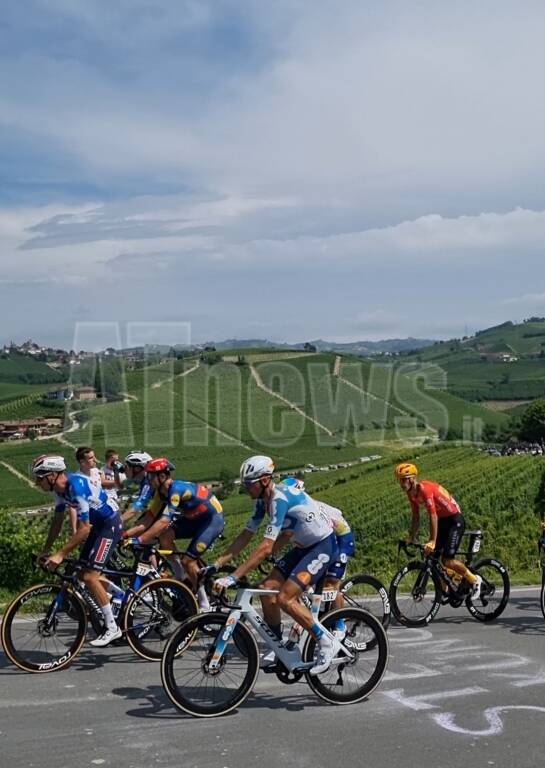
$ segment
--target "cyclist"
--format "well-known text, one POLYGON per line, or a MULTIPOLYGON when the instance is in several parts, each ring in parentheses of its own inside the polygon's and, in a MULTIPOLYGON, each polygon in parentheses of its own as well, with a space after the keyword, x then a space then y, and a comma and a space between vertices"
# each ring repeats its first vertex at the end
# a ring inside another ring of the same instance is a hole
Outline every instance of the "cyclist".
POLYGON ((145 467, 150 486, 154 493, 150 505, 139 525, 128 530, 127 534, 135 543, 146 544, 158 537, 161 548, 172 549, 176 538, 191 539, 190 543, 182 557, 181 564, 176 555, 171 555, 169 559, 177 578, 183 579, 182 565, 196 593, 200 609, 205 610, 209 608, 208 600, 203 586, 198 588, 198 579, 201 568, 199 559, 221 533, 224 527, 224 518, 222 506, 214 494, 204 485, 174 479, 170 476, 174 466, 167 458, 157 458, 149 461, 145 467))
POLYGON ((105 462, 100 470, 103 479, 102 484, 106 491, 108 498, 112 498, 117 503, 119 503, 118 496, 118 490, 122 487, 125 480, 125 476, 123 472, 124 467, 120 461, 118 452, 114 449, 107 449, 105 453, 105 462), (110 487, 110 482, 114 483, 110 487))
POLYGON ((120 539, 122 527, 120 516, 114 503, 108 499, 104 490, 97 492, 81 473, 67 473, 64 457, 43 455, 35 459, 32 466, 36 484, 41 490, 54 493, 55 497, 54 514, 44 547, 45 567, 52 569, 61 564, 64 558, 78 546, 82 545, 78 558, 82 563, 82 579, 100 607, 104 618, 105 632, 90 643, 96 647, 103 647, 122 636, 113 616, 109 595, 100 579, 101 573, 93 567, 106 565, 111 553, 120 539), (68 506, 77 510, 78 529, 62 547, 52 554, 49 553, 50 547, 57 538, 60 532, 64 515, 68 506))
POLYGON ((418 470, 415 465, 407 461, 396 466, 395 475, 409 499, 412 515, 407 543, 413 543, 419 527, 419 510, 421 506, 425 507, 429 517, 429 540, 424 546, 424 551, 427 556, 433 552, 440 553, 443 567, 454 571, 470 583, 472 598, 477 599, 480 595, 482 579, 479 575, 472 573, 461 561, 454 559, 465 528, 465 520, 458 504, 448 491, 439 484, 426 480, 417 481, 418 470))
MULTIPOLYGON (((141 515, 145 511, 151 500, 153 493, 146 474, 145 468, 147 464, 152 458, 150 454, 144 451, 132 450, 125 458, 124 463, 126 480, 124 484, 137 484, 138 488, 136 495, 121 516, 124 523, 136 514, 141 515)), ((146 530, 143 525, 141 531, 146 530)))
MULTIPOLYGON (((319 500, 315 500, 321 509, 328 517, 337 541, 338 551, 337 559, 328 568, 324 582, 324 589, 335 590, 337 594, 333 604, 333 608, 343 608, 344 600, 340 590, 341 582, 345 575, 348 561, 355 553, 355 544, 353 534, 350 526, 343 514, 340 510, 319 500)), ((305 485, 303 480, 295 477, 287 477, 281 483, 305 491, 305 485)), ((346 633, 345 620, 339 619, 336 623, 334 633, 337 638, 342 640, 346 633)))
POLYGON ((295 545, 277 564, 263 583, 263 588, 279 590, 277 595, 263 595, 262 601, 265 620, 273 634, 281 641, 281 608, 315 637, 318 645, 318 655, 310 674, 320 674, 328 669, 340 646, 339 641, 318 622, 314 622, 311 613, 299 600, 301 594, 309 585, 314 584, 326 573, 329 565, 337 559, 337 543, 328 518, 313 499, 302 490, 273 482, 274 463, 268 456, 253 456, 243 462, 240 471, 240 481, 254 501, 253 513, 245 528, 214 564, 220 567, 237 555, 246 547, 264 519, 268 518, 263 540, 235 570, 232 575, 215 580, 216 591, 235 585, 239 579, 254 569, 273 552, 276 541, 282 531, 290 531, 295 545))

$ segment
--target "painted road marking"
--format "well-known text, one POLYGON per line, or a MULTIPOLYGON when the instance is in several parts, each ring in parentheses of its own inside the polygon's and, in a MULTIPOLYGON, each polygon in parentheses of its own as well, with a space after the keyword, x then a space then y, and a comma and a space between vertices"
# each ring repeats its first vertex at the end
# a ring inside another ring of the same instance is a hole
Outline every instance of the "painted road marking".
POLYGON ((488 724, 488 728, 477 730, 473 730, 465 728, 455 723, 455 715, 452 713, 436 713, 429 716, 440 726, 452 732, 472 736, 487 737, 495 735, 500 735, 504 729, 504 723, 499 713, 507 711, 516 711, 521 710, 545 713, 545 707, 534 706, 530 705, 506 705, 485 709, 483 714, 488 724))
POLYGON ((446 699, 460 697, 465 697, 481 693, 487 693, 490 691, 479 686, 473 686, 460 689, 418 695, 416 696, 406 696, 403 688, 382 692, 383 695, 409 708, 417 711, 433 709, 440 705, 431 703, 433 701, 439 701, 446 699))

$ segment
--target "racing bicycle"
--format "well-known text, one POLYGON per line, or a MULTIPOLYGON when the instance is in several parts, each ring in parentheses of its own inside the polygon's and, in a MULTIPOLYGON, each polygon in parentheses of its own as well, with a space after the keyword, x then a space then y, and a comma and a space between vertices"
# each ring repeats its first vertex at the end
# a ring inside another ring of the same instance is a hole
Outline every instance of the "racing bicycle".
POLYGON ((474 573, 482 577, 481 595, 475 600, 471 595, 471 586, 468 582, 453 571, 444 567, 437 553, 425 554, 423 546, 418 544, 408 544, 404 541, 398 541, 398 555, 402 550, 410 557, 417 551, 422 559, 412 560, 401 567, 393 577, 389 591, 392 613, 398 622, 408 627, 417 627, 429 624, 435 617, 441 605, 450 605, 456 609, 464 604, 473 617, 482 622, 489 622, 500 616, 508 602, 510 590, 510 581, 506 567, 496 558, 481 558, 474 561, 474 557, 480 550, 482 539, 482 531, 477 530, 465 532, 469 539, 468 550, 456 552, 456 558, 463 559, 466 566, 474 573))
MULTIPOLYGON (((252 605, 252 599, 263 594, 277 594, 277 590, 254 587, 246 583, 239 583, 234 603, 229 603, 222 594, 223 609, 189 618, 172 634, 166 646, 161 663, 161 675, 164 688, 174 705, 183 712, 198 717, 214 717, 226 714, 242 704, 251 693, 261 667, 256 634, 267 649, 276 655, 275 671, 279 681, 290 684, 304 677, 311 689, 325 701, 335 704, 355 703, 369 696, 379 684, 385 672, 388 656, 388 640, 383 626, 374 616, 357 607, 346 607, 328 612, 320 621, 332 632, 338 620, 345 620, 346 633, 328 670, 315 677, 309 673, 314 663, 316 640, 306 631, 297 643, 282 643, 272 632, 262 617, 252 605)), ((319 585, 312 599, 312 614, 317 618, 322 601, 333 601, 337 591, 323 592, 319 585)))
MULTIPOLYGON (((51 573, 59 581, 41 583, 26 589, 13 600, 5 612, 1 630, 3 648, 9 659, 22 670, 35 673, 53 672, 69 666, 80 652, 86 636, 89 618, 97 634, 103 631, 102 611, 78 575, 83 563, 75 558, 68 558, 51 573)), ((170 633, 185 619, 197 613, 197 605, 194 595, 187 586, 172 578, 161 578, 149 560, 152 548, 135 552, 133 566, 124 568, 96 567, 113 590, 112 609, 125 639, 136 654, 148 660, 159 660, 170 633)))

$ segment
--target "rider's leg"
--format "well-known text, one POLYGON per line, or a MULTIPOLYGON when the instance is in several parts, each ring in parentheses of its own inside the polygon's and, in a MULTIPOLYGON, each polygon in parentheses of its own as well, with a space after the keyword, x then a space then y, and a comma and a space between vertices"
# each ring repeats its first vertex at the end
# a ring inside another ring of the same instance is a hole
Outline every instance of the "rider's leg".
POLYGON ((460 513, 449 518, 443 518, 439 520, 438 542, 441 546, 442 551, 441 558, 442 565, 447 569, 450 569, 465 579, 473 586, 479 581, 479 577, 471 572, 464 563, 456 559, 455 556, 459 548, 461 539, 465 529, 465 521, 463 515, 460 513))
MULTIPOLYGON (((271 631, 280 639, 282 638, 281 619, 281 611, 277 601, 277 594, 260 595, 262 605, 264 618, 271 631)), ((266 589, 280 590, 285 581, 285 576, 278 568, 274 568, 270 574, 264 579, 260 586, 266 589)))
MULTIPOLYGON (((159 544, 161 549, 168 550, 174 549, 175 533, 173 528, 169 527, 159 535, 159 544)), ((173 553, 165 556, 167 561, 170 565, 176 578, 183 581, 184 575, 179 556, 173 553)))

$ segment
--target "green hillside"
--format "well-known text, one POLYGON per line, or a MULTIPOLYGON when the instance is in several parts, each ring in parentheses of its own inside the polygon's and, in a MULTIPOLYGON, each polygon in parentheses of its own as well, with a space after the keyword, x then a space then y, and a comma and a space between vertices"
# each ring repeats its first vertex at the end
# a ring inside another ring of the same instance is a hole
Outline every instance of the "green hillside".
POLYGON ((518 324, 508 323, 479 332, 473 337, 462 340, 458 339, 442 342, 402 355, 397 364, 405 366, 411 363, 415 371, 423 364, 434 364, 446 372, 448 392, 468 400, 495 399, 499 400, 520 399, 529 399, 545 396, 545 320, 518 324), (505 354, 517 359, 510 362, 502 362, 500 354, 505 354))
POLYGON ((28 355, 11 352, 9 354, 5 353, 0 355, 0 383, 16 383, 37 384, 62 382, 65 378, 65 374, 59 370, 52 369, 46 363, 39 361, 28 355))

